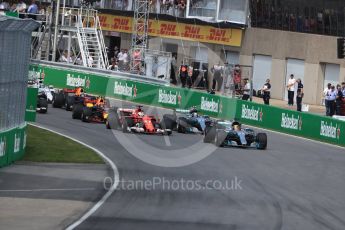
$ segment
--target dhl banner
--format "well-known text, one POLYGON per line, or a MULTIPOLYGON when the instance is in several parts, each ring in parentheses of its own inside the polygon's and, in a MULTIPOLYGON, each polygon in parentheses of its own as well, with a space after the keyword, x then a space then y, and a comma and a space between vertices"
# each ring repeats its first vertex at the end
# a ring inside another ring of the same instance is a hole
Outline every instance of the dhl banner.
MULTIPOLYGON (((222 29, 209 26, 196 25, 181 23, 167 21, 163 21, 153 20, 149 19, 149 27, 148 31, 150 36, 156 36, 175 39, 179 39, 209 43, 240 47, 242 39, 242 29, 234 29, 230 28, 222 29)), ((102 29, 106 31, 112 31, 128 33, 132 33, 132 28, 133 18, 129 17, 105 14, 100 14, 99 17, 102 29)))

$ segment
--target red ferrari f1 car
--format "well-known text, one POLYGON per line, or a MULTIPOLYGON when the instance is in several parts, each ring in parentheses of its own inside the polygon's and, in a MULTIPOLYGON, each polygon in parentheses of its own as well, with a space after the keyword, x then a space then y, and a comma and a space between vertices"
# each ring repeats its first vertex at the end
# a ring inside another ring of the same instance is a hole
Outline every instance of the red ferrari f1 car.
POLYGON ((153 134, 171 135, 173 130, 162 128, 166 126, 164 126, 155 116, 149 115, 145 115, 144 110, 143 112, 142 106, 138 106, 134 109, 124 108, 119 108, 115 107, 109 110, 108 118, 106 122, 106 127, 109 129, 116 129, 121 130, 126 133, 127 132, 153 134))

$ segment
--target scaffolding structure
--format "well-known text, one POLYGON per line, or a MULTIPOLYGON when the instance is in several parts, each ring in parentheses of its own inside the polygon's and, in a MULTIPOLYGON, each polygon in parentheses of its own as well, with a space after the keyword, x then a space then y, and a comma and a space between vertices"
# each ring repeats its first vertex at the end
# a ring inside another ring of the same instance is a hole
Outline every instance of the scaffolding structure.
POLYGON ((130 64, 130 68, 132 73, 143 73, 142 66, 145 62, 145 52, 147 48, 148 30, 149 22, 148 24, 149 18, 149 0, 135 0, 134 5, 134 15, 132 39, 131 50, 130 55, 131 59, 130 64))
POLYGON ((32 45, 32 59, 44 60, 61 61, 71 64, 78 64, 87 67, 105 69, 109 66, 107 53, 102 32, 97 10, 89 8, 78 8, 62 7, 61 10, 56 9, 56 15, 52 12, 46 21, 37 32, 32 45), (58 22, 52 26, 54 19, 58 22), (56 59, 57 53, 60 58, 56 59), (54 28, 54 33, 52 32, 52 28, 54 28))

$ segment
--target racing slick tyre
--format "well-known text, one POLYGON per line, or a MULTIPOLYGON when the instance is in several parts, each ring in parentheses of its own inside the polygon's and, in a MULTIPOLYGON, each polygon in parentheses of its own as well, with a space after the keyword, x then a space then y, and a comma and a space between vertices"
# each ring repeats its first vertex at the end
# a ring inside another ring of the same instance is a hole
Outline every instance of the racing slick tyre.
POLYGON ((115 107, 110 110, 109 111, 108 120, 107 118, 106 125, 107 129, 119 129, 121 127, 120 124, 119 117, 117 113, 118 108, 116 107, 115 107))
POLYGON ((227 133, 222 130, 218 131, 217 130, 215 137, 215 143, 217 147, 223 147, 224 145, 224 141, 226 137, 227 133))
POLYGON ((186 127, 187 123, 186 119, 182 117, 183 118, 179 118, 177 124, 177 132, 180 133, 186 133, 186 127))
POLYGON ((172 114, 164 114, 163 117, 161 124, 162 128, 164 129, 168 129, 172 130, 176 129, 177 124, 176 120, 176 116, 172 114))
POLYGON ((47 113, 48 109, 48 103, 47 99, 43 98, 39 98, 38 101, 38 106, 37 108, 39 109, 39 113, 47 113))
POLYGON ((124 133, 128 133, 129 132, 128 127, 132 127, 134 122, 133 123, 133 119, 129 117, 125 117, 127 118, 124 118, 124 120, 121 126, 121 128, 124 133))
POLYGON ((75 119, 81 119, 83 111, 83 105, 79 103, 77 104, 73 107, 72 118, 75 119))
POLYGON ((261 150, 265 150, 267 147, 267 134, 265 133, 258 133, 256 137, 256 148, 261 150))
POLYGON ((75 98, 71 96, 68 96, 66 99, 65 103, 65 107, 66 111, 72 111, 74 103, 75 103, 75 98))
POLYGON ((91 109, 87 107, 83 107, 82 116, 82 118, 81 118, 83 122, 90 122, 92 114, 92 110, 91 109))
POLYGON ((205 143, 210 143, 214 142, 216 134, 216 131, 214 127, 210 127, 208 125, 205 129, 205 131, 203 141, 205 143))
POLYGON ((61 93, 54 94, 54 96, 52 104, 54 108, 62 108, 62 107, 65 103, 65 99, 64 94, 60 92, 61 93))

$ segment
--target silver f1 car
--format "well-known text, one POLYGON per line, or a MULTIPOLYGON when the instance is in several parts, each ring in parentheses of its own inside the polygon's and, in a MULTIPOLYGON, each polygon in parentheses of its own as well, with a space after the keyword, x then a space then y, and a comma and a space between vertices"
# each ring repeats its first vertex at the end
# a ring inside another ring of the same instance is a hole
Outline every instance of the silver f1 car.
POLYGON ((240 123, 235 121, 234 122, 221 120, 217 120, 208 125, 205 130, 204 141, 206 143, 213 143, 220 147, 230 146, 249 147, 254 147, 258 149, 263 150, 267 148, 267 137, 266 133, 255 133, 255 131, 251 129, 246 128, 242 128, 240 123))

